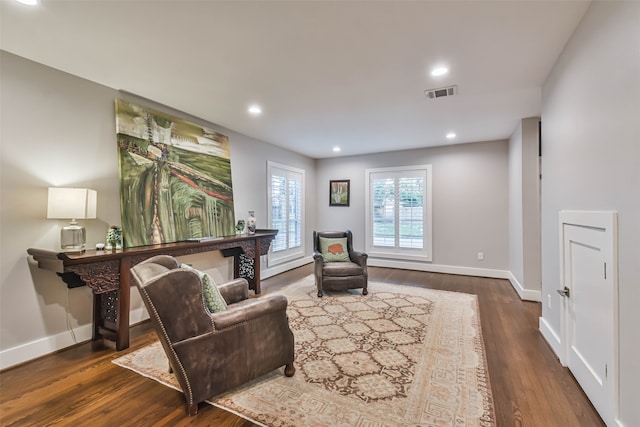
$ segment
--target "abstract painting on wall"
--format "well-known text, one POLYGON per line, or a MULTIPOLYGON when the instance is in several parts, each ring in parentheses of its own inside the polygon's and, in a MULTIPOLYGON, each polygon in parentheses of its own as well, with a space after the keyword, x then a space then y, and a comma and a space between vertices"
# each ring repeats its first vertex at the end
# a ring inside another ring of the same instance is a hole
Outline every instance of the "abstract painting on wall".
POLYGON ((215 237, 235 234, 235 224, 229 144, 228 137, 198 124, 116 98, 116 123, 120 184, 120 202, 124 247, 130 247, 182 241, 192 238, 215 237))

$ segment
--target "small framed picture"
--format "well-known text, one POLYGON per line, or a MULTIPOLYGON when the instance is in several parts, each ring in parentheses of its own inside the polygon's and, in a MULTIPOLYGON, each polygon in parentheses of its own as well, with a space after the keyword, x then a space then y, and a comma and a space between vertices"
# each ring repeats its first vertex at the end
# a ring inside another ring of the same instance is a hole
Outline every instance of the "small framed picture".
POLYGON ((350 180, 330 180, 330 206, 349 206, 350 200, 350 180))

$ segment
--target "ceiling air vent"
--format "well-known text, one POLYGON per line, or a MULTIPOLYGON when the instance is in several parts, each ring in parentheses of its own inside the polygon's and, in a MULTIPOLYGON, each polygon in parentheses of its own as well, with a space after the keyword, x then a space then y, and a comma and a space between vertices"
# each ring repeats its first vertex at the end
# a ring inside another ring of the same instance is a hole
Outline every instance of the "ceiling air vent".
POLYGON ((443 97, 453 96, 457 94, 457 85, 441 88, 425 90, 425 94, 428 99, 435 99, 443 97))

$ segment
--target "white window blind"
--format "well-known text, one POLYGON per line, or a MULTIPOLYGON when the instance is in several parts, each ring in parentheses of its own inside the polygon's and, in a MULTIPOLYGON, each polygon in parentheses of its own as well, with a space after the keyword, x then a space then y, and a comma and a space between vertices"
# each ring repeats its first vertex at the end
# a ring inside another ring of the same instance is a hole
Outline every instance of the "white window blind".
POLYGON ((268 258, 268 265, 275 265, 304 256, 304 170, 299 169, 273 162, 268 162, 268 186, 269 202, 268 211, 270 228, 280 231, 272 242, 268 258))
POLYGON ((366 171, 366 178, 368 190, 367 209, 367 250, 371 256, 431 261, 431 165, 418 166, 399 168, 370 169, 366 171))

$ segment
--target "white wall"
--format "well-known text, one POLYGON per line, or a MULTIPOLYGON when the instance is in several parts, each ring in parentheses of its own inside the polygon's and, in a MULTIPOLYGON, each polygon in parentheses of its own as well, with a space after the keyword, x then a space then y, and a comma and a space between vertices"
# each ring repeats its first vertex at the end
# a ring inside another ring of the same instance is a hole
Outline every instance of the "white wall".
POLYGON ((540 209, 538 152, 539 117, 522 119, 509 141, 509 162, 508 167, 509 187, 509 269, 512 275, 512 282, 520 297, 527 300, 540 301, 541 282, 540 277, 540 209))
POLYGON ((640 370, 638 363, 640 356, 640 143, 640 2, 593 2, 555 66, 543 88, 542 121, 542 289, 544 302, 549 294, 552 307, 543 304, 541 327, 553 347, 558 351, 561 322, 561 302, 555 290, 560 288, 559 238, 558 214, 560 210, 614 210, 618 212, 619 308, 620 426, 640 426, 640 370))
POLYGON ((531 300, 540 301, 541 281, 541 244, 540 235, 541 231, 540 216, 540 181, 539 158, 539 118, 535 117, 522 120, 522 177, 523 237, 520 244, 523 248, 524 260, 524 281, 523 285, 525 290, 523 294, 527 294, 531 300))
MULTIPOLYGON (((316 197, 318 230, 351 229, 354 234, 354 247, 363 251, 365 243, 365 169, 370 168, 431 164, 433 177, 433 262, 420 265, 412 264, 412 268, 434 271, 442 271, 443 265, 453 267, 448 271, 501 277, 508 267, 508 240, 507 141, 493 141, 357 156, 317 160, 318 191, 316 197), (329 207, 329 180, 351 179, 351 207, 329 207), (477 260, 477 252, 484 252, 484 261, 477 260)), ((381 265, 371 258, 369 264, 381 265)))
POLYGON ((509 140, 508 182, 509 200, 509 264, 510 270, 517 283, 516 289, 523 289, 524 277, 524 260, 522 240, 523 235, 522 200, 522 147, 523 143, 522 136, 522 123, 519 123, 517 128, 509 140))
POLYGON ((93 245, 104 237, 108 224, 119 223, 119 207, 116 187, 108 183, 113 180, 117 181, 117 162, 115 158, 115 144, 104 144, 110 137, 113 142, 114 116, 113 95, 116 91, 61 73, 57 73, 2 52, 0 70, 2 124, 1 128, 0 215, 1 280, 0 285, 0 336, 1 362, 3 367, 16 362, 26 354, 38 355, 74 343, 71 334, 66 332, 67 306, 70 326, 74 328, 79 340, 87 339, 91 332, 92 297, 88 288, 67 289, 55 273, 29 268, 26 251, 30 247, 56 249, 59 245, 59 231, 65 220, 46 220, 47 186, 84 186, 98 190, 98 219, 84 222, 87 227, 88 244, 93 245))
MULTIPOLYGON (((230 143, 236 218, 246 218, 248 210, 255 210, 258 227, 266 228, 266 160, 276 160, 307 171, 307 191, 312 193, 315 183, 315 161, 305 157, 155 104, 38 64, 5 52, 1 52, 0 71, 2 125, 0 154, 0 263, 1 271, 0 294, 0 369, 75 343, 71 329, 79 342, 91 337, 92 293, 85 287, 68 290, 55 273, 42 270, 29 264, 26 250, 31 247, 59 251, 59 229, 66 221, 46 220, 47 186, 73 186, 93 188, 98 191, 98 219, 84 221, 87 231, 87 244, 90 248, 103 239, 110 224, 120 224, 118 167, 115 134, 114 98, 120 97, 208 125, 230 137, 230 143)), ((232 277, 230 262, 217 253, 186 256, 185 261, 210 272, 218 281, 232 277)), ((132 289, 132 323, 147 316, 136 290, 132 289)), ((306 222, 310 230, 315 226, 315 199, 311 197, 306 200, 306 222)))

